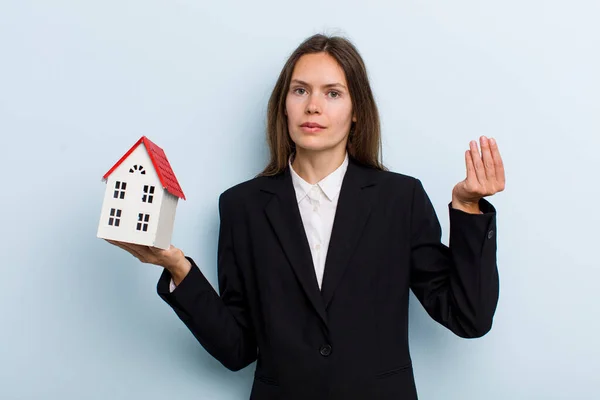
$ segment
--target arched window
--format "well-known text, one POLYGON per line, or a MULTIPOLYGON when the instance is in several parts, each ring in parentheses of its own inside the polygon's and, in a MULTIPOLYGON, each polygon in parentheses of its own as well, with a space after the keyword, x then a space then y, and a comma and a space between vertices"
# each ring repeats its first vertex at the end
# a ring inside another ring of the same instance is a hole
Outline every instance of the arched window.
POLYGON ((147 174, 146 173, 145 169, 140 165, 134 165, 134 166, 130 168, 129 172, 132 173, 138 172, 143 175, 147 174))

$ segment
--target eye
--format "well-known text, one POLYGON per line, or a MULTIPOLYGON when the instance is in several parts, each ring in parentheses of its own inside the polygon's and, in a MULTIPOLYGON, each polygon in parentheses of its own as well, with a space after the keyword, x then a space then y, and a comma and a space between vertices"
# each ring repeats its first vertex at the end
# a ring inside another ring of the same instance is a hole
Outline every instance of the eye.
POLYGON ((296 88, 292 91, 296 94, 302 95, 306 93, 306 90, 303 88, 296 88))
POLYGON ((341 94, 337 91, 336 91, 333 90, 328 93, 329 94, 331 98, 336 98, 340 97, 341 94))

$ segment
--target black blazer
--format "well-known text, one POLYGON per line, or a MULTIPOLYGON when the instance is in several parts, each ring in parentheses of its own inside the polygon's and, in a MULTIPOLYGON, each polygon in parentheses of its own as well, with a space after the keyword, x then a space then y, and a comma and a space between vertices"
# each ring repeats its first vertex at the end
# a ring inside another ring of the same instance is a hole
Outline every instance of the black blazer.
POLYGON ((258 360, 251 395, 252 400, 417 399, 408 343, 408 316, 409 288, 413 291, 430 316, 460 337, 478 338, 490 330, 498 299, 498 275, 496 261, 496 211, 484 198, 479 204, 484 214, 469 214, 450 207, 450 247, 441 243, 441 228, 433 207, 420 181, 406 175, 367 168, 351 158, 342 185, 326 260, 322 291, 318 285, 289 170, 274 177, 259 177, 227 189, 219 198, 220 226, 218 252, 218 270, 219 296, 190 257, 193 268, 173 292, 169 293, 170 274, 164 269, 157 286, 158 293, 173 309, 207 351, 229 369, 239 370, 258 360))

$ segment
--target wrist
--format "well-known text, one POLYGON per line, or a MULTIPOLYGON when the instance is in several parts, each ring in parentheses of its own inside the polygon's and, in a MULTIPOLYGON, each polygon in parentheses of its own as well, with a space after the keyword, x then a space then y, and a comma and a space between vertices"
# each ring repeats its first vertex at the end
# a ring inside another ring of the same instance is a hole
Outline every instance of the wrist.
POLYGON ((451 204, 453 209, 461 210, 461 211, 472 214, 481 214, 481 211, 479 205, 479 200, 473 201, 464 201, 453 198, 451 204))
POLYGON ((185 277, 191 269, 191 264, 189 260, 188 261, 183 255, 179 261, 175 265, 165 266, 171 275, 175 284, 176 285, 180 285, 179 284, 185 277))

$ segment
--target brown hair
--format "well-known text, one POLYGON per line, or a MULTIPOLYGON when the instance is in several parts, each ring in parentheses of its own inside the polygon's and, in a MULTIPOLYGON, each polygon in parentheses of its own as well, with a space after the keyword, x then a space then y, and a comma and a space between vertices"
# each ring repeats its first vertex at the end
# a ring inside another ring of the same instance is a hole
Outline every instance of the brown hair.
POLYGON ((266 167, 258 176, 271 176, 280 173, 287 168, 289 157, 295 152, 295 143, 290 139, 285 111, 286 98, 294 68, 301 55, 325 52, 334 58, 344 71, 348 85, 352 104, 353 112, 356 117, 356 122, 352 123, 347 147, 349 155, 361 164, 382 170, 387 170, 381 161, 382 144, 381 139, 379 114, 369 82, 365 65, 362 58, 355 47, 348 39, 337 36, 326 36, 322 34, 317 34, 308 38, 298 46, 288 59, 283 68, 275 85, 268 103, 267 118, 267 140, 270 151, 270 161, 266 167))

